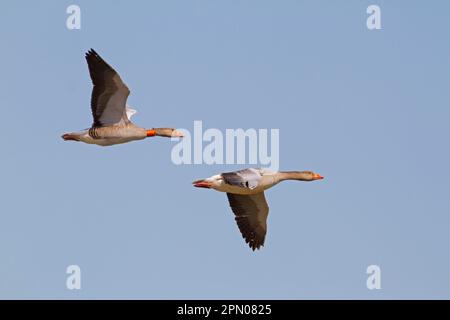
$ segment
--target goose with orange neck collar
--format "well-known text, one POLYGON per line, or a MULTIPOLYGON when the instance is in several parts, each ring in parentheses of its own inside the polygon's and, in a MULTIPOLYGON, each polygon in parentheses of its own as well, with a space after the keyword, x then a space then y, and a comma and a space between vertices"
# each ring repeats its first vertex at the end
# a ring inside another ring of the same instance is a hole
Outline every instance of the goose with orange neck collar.
POLYGON ((131 117, 137 112, 125 105, 130 91, 122 80, 117 72, 109 65, 92 49, 86 53, 86 59, 93 84, 93 89, 91 97, 91 109, 94 122, 90 128, 77 132, 66 133, 61 136, 65 141, 78 141, 103 146, 109 146, 147 138, 156 136, 167 137, 183 137, 182 133, 172 128, 161 128, 145 129, 137 126, 131 122, 131 117))

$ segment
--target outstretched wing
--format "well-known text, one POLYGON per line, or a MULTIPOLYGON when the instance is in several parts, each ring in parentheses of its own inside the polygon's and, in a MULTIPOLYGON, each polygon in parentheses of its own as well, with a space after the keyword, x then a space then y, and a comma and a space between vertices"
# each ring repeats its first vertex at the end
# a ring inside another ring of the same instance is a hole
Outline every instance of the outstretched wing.
POLYGON ((225 182, 230 185, 237 186, 244 188, 247 188, 253 190, 258 186, 260 181, 262 177, 259 170, 252 168, 248 168, 250 169, 246 169, 233 172, 223 173, 221 175, 225 182))
POLYGON ((266 223, 269 211, 269 208, 265 198, 264 192, 251 195, 243 195, 227 193, 230 206, 235 215, 235 219, 242 235, 245 240, 249 245, 252 250, 259 249, 264 245, 265 237, 267 230, 267 223, 266 223))
POLYGON ((128 117, 126 115, 126 101, 130 92, 127 86, 122 81, 117 72, 110 66, 92 49, 86 53, 86 59, 93 84, 93 89, 91 97, 91 107, 93 118, 93 126, 107 126, 116 124, 122 121, 128 121, 128 117))

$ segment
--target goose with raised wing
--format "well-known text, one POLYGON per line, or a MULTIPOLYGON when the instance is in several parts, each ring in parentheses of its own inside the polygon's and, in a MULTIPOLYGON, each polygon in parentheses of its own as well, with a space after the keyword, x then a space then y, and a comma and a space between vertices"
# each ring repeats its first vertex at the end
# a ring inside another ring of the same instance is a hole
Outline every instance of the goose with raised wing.
POLYGON ((131 122, 131 117, 137 112, 128 107, 126 103, 130 91, 117 72, 108 64, 102 59, 98 53, 91 49, 85 55, 93 87, 91 98, 91 108, 93 119, 92 127, 78 132, 65 133, 62 137, 64 140, 77 141, 104 146, 109 146, 147 138, 155 136, 170 137, 183 137, 180 132, 171 128, 161 128, 145 129, 137 126, 131 122))
POLYGON ((206 179, 197 180, 193 182, 194 187, 213 189, 227 194, 229 204, 234 214, 239 229, 246 242, 252 250, 259 249, 264 243, 267 230, 267 219, 269 211, 269 207, 265 198, 264 191, 285 180, 311 181, 323 179, 322 175, 309 171, 274 172, 269 170, 263 169, 248 168, 243 170, 232 172, 218 174, 206 179))

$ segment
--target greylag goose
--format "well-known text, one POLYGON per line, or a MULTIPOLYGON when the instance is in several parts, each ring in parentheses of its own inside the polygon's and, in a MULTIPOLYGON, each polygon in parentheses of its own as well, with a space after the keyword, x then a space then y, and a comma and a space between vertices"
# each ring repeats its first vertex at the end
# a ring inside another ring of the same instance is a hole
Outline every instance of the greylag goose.
POLYGON ((195 187, 213 189, 218 191, 227 193, 228 201, 233 212, 239 229, 243 237, 253 251, 264 245, 265 237, 267 230, 267 220, 269 209, 265 196, 264 191, 285 180, 290 180, 311 181, 323 179, 322 175, 309 171, 274 172, 269 170, 249 168, 243 170, 215 175, 209 178, 192 182, 195 187))
POLYGON ((183 137, 180 132, 171 128, 154 128, 149 130, 136 126, 131 121, 131 117, 137 112, 125 105, 130 91, 117 72, 109 65, 92 49, 86 53, 86 59, 89 71, 93 84, 93 89, 91 97, 91 108, 93 119, 92 127, 78 132, 67 133, 61 136, 64 140, 81 141, 90 144, 94 144, 102 146, 107 146, 124 143, 136 140, 141 140, 147 137, 159 136, 166 137, 183 137))

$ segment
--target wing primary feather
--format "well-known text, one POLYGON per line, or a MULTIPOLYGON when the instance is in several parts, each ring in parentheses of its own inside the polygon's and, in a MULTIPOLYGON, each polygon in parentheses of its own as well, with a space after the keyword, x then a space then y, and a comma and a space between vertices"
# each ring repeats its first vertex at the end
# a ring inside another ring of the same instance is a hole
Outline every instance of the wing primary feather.
POLYGON ((267 219, 269 208, 263 192, 252 195, 244 195, 227 193, 229 203, 232 210, 235 215, 235 220, 242 235, 246 242, 252 250, 260 249, 260 247, 264 245, 265 237, 267 230, 267 219))

